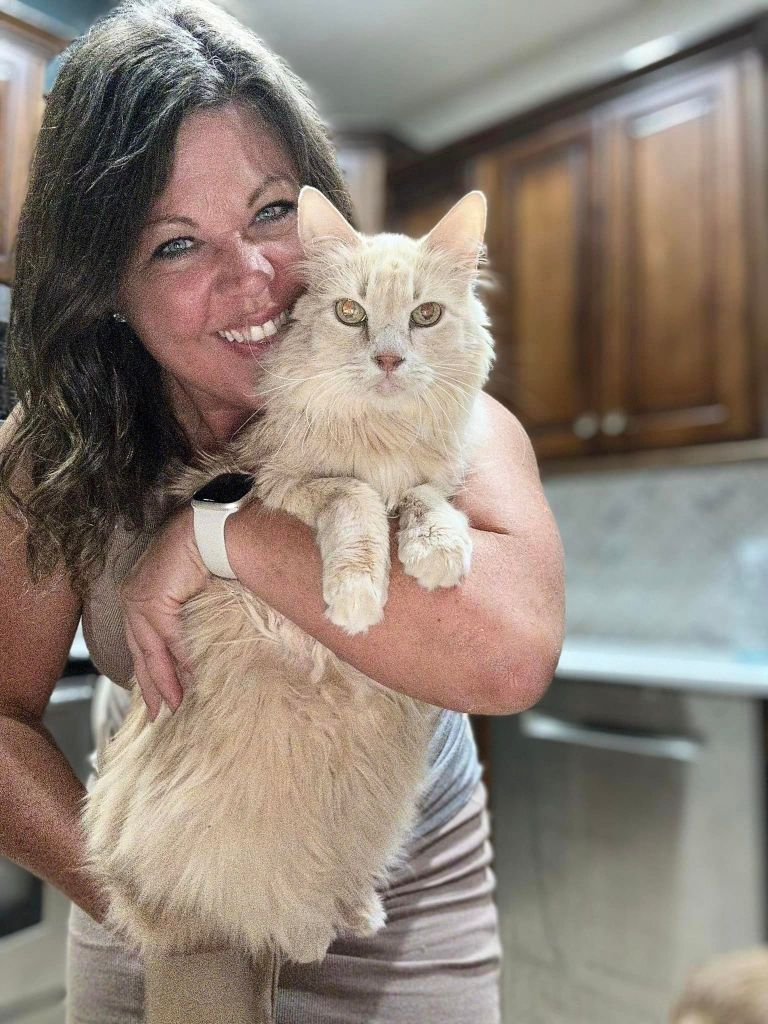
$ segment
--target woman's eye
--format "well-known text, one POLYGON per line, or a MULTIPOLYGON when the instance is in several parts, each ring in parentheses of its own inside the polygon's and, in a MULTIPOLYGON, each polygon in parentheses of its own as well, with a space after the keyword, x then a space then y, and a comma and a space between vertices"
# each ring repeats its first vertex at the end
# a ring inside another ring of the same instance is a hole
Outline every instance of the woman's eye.
POLYGON ((192 242, 192 239, 188 237, 181 237, 173 239, 159 247, 156 251, 154 255, 162 259, 173 259, 189 250, 187 249, 178 249, 174 248, 178 243, 187 242, 192 242))
MULTIPOLYGON (((175 259, 195 248, 195 239, 185 237, 177 239, 172 239, 156 249, 154 255, 161 259, 175 259)), ((253 219, 254 223, 263 223, 267 221, 281 220, 296 208, 296 204, 285 201, 278 203, 272 203, 261 208, 253 219)))
POLYGON ((261 217, 261 215, 271 210, 278 210, 279 214, 261 218, 267 220, 274 220, 281 219, 285 216, 296 206, 293 202, 282 201, 281 202, 275 203, 263 208, 257 215, 257 219, 261 217))
POLYGON ((423 327, 433 325, 438 322, 442 314, 443 308, 441 305, 435 302, 427 302, 421 304, 412 311, 411 316, 411 320, 415 325, 423 327))
POLYGON ((348 298, 338 300, 335 304, 335 312, 338 319, 343 323, 349 325, 357 325, 363 322, 367 318, 367 314, 362 306, 354 300, 348 298))

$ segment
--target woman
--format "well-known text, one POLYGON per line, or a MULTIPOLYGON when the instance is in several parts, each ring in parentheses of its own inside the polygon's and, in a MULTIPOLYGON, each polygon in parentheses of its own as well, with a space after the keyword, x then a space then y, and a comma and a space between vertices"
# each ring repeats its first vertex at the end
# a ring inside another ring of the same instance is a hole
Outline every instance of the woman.
MULTIPOLYGON (((189 460, 196 449, 215 451, 258 412, 250 389, 259 351, 225 339, 219 331, 278 321, 299 295, 296 201, 301 184, 317 186, 352 220, 350 201, 325 130, 302 82, 251 33, 205 0, 129 0, 70 46, 49 96, 19 228, 10 335, 11 374, 22 400, 0 432, 0 619, 7 624, 0 698, 0 742, 6 783, 0 796, 0 852, 56 885, 73 900, 68 950, 68 1021, 141 1021, 146 997, 143 968, 102 925, 106 898, 76 870, 83 855, 78 816, 84 791, 41 721, 80 617, 94 662, 122 690, 134 672, 153 719, 164 701, 176 709, 186 682, 180 643, 179 608, 210 579, 194 543, 190 508, 164 518, 163 473, 173 459, 189 460)), ((472 573, 458 589, 427 593, 393 561, 385 621, 351 638, 324 618, 318 555, 311 530, 285 514, 263 517, 254 502, 227 520, 226 543, 230 563, 241 583, 365 674, 391 687, 446 709, 434 738, 430 794, 408 858, 385 896, 388 925, 369 940, 336 941, 320 965, 283 965, 271 1008, 276 1020, 498 1022, 499 943, 486 795, 466 713, 509 714, 535 704, 547 686, 559 656, 563 627, 562 547, 543 494, 529 442, 514 417, 488 397, 494 456, 474 472, 456 503, 469 516, 474 544, 472 573)), ((173 993, 181 1019, 205 1021, 205 990, 228 984, 227 1022, 252 1022, 265 1010, 249 1003, 253 966, 235 953, 202 952, 173 993)), ((123 702, 109 712, 118 723, 123 702)))

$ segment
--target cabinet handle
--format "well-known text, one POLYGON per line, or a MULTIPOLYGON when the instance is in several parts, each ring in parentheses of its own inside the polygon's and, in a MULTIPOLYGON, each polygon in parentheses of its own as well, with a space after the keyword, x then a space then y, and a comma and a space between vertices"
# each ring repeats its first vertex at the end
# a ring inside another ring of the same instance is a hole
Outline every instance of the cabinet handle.
POLYGON ((601 428, 603 433, 610 436, 615 436, 625 432, 628 422, 628 416, 623 410, 617 409, 606 412, 602 419, 601 428))
POLYGON ((572 428, 574 434, 581 439, 589 439, 595 436, 599 429, 599 416, 594 412, 587 412, 580 415, 573 421, 572 428))
POLYGON ((518 715, 521 733, 528 738, 565 743, 588 748, 615 751, 623 753, 689 762, 696 760, 701 746, 699 742, 684 736, 653 734, 640 731, 604 729, 579 725, 533 711, 526 711, 518 715))

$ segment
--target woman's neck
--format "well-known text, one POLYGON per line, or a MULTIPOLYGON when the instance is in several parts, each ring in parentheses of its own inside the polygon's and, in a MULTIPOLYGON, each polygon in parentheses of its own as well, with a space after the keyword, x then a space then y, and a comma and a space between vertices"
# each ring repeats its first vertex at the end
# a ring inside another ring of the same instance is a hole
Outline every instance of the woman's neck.
POLYGON ((196 448, 207 453, 215 453, 228 443, 245 422, 256 414, 251 410, 243 410, 222 405, 218 406, 205 405, 196 399, 187 387, 168 374, 170 392, 175 412, 184 429, 191 444, 196 448))

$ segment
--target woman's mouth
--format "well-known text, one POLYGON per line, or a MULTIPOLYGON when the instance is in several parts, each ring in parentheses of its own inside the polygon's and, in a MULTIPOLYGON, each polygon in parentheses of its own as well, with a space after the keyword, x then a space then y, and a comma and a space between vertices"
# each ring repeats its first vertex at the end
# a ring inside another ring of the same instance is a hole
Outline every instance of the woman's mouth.
POLYGON ((259 325, 252 325, 239 331, 217 331, 216 333, 228 348, 234 350, 239 350, 242 355, 252 355, 270 348, 274 341, 282 335, 283 331, 289 320, 289 310, 285 310, 273 319, 259 325))
POLYGON ((255 342, 260 342, 273 335, 286 323, 289 317, 288 311, 284 310, 273 320, 268 320, 262 324, 245 327, 239 331, 218 331, 219 336, 227 340, 238 343, 255 342))

